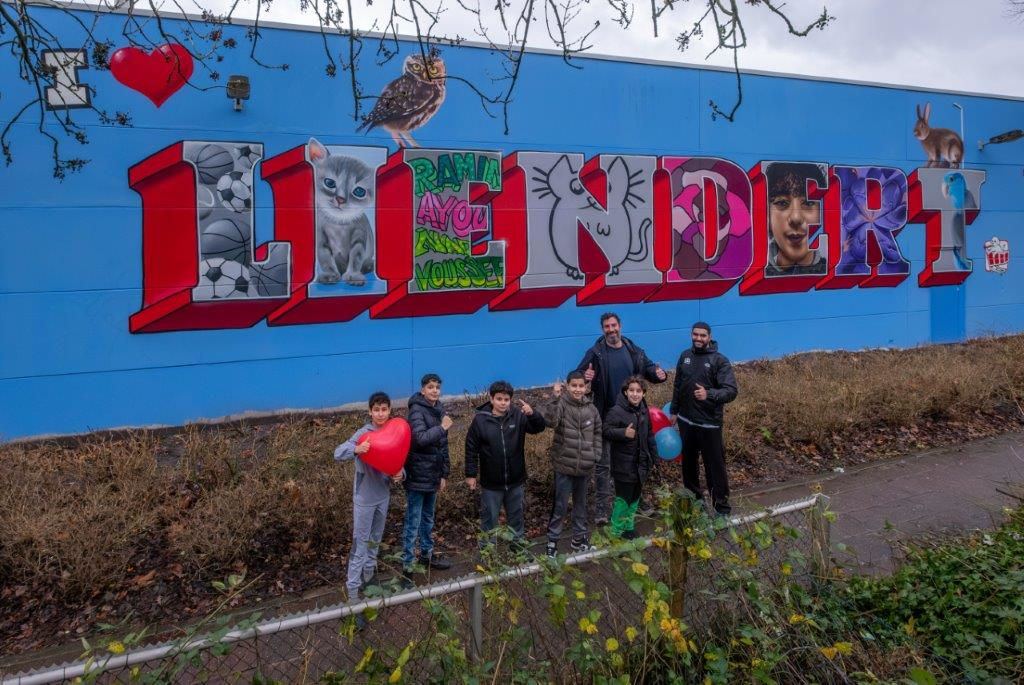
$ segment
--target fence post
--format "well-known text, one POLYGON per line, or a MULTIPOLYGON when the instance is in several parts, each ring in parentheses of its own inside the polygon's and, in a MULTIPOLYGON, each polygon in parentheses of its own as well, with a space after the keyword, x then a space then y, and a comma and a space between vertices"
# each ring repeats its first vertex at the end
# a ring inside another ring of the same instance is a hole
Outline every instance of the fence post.
POLYGON ((483 644, 483 628, 482 621, 483 599, 482 585, 478 584, 471 587, 469 599, 469 616, 470 630, 469 653, 470 659, 476 662, 482 660, 483 644))
POLYGON ((808 511, 808 517, 811 541, 811 567, 817 578, 824 578, 828 576, 830 561, 830 522, 827 516, 830 500, 828 496, 818 493, 814 504, 808 511))
POLYGON ((672 535, 669 541, 669 585, 671 592, 670 614, 675 618, 682 619, 685 607, 685 600, 689 555, 687 549, 687 541, 684 534, 686 523, 691 520, 692 502, 689 496, 681 495, 677 493, 674 497, 672 524, 672 535))

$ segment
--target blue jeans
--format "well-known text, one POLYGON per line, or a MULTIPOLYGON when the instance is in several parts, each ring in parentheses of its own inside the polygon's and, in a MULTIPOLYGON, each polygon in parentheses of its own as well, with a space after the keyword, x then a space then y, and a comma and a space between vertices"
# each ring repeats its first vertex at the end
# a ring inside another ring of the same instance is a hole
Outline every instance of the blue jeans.
POLYGON ((436 492, 423 492, 407 490, 406 495, 407 504, 403 532, 403 566, 409 566, 413 563, 416 543, 418 536, 420 556, 428 558, 432 555, 433 546, 432 531, 434 523, 436 492))

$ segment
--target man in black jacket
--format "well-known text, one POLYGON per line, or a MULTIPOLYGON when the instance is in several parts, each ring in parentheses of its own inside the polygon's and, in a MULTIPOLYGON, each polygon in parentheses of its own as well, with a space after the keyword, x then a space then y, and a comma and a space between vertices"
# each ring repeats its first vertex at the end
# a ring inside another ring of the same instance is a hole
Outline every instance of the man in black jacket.
MULTIPOLYGON (((648 358, 643 349, 621 334, 621 324, 617 313, 602 313, 600 320, 603 334, 585 354, 577 369, 582 372, 590 387, 594 403, 604 420, 608 411, 614 406, 624 381, 631 376, 639 375, 654 383, 664 382, 667 377, 664 370, 648 358)), ((613 486, 610 471, 610 459, 609 444, 605 441, 601 460, 595 470, 596 499, 595 504, 595 521, 599 526, 608 522, 612 504, 613 486)))
POLYGON ((717 350, 717 342, 711 339, 711 328, 706 322, 695 322, 691 331, 692 346, 681 354, 677 364, 670 412, 676 416, 683 442, 683 484, 702 503, 698 456, 702 456, 708 488, 716 515, 726 515, 730 513, 728 478, 724 458, 723 426, 724 405, 734 400, 738 393, 738 386, 729 360, 717 350))
POLYGON ((527 478, 524 448, 526 435, 540 433, 547 427, 544 417, 523 400, 518 400, 518 407, 512 405, 513 387, 505 381, 495 381, 489 388, 490 401, 478 407, 466 437, 465 452, 465 473, 467 486, 472 490, 481 485, 481 529, 486 533, 492 530, 497 524, 501 508, 505 508, 507 523, 514 530, 517 545, 525 546, 524 508, 524 486, 527 478))

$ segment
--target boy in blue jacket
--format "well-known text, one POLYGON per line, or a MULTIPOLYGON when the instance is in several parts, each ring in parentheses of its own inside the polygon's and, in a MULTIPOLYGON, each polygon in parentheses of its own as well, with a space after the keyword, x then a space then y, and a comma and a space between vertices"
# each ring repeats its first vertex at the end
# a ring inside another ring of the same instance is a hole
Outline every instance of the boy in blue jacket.
POLYGON ((374 392, 368 400, 370 421, 354 433, 350 439, 335 449, 333 458, 337 461, 355 460, 355 470, 353 500, 353 544, 350 552, 346 585, 350 601, 357 601, 361 591, 373 578, 376 571, 378 553, 384 529, 390 497, 390 481, 401 482, 404 476, 404 471, 392 478, 356 457, 369 451, 373 436, 357 445, 360 437, 383 426, 390 419, 391 405, 389 396, 382 392, 374 392))
POLYGON ((408 419, 412 433, 410 452, 407 459, 405 485, 407 505, 403 533, 403 566, 407 578, 412 569, 417 538, 419 545, 419 563, 426 567, 441 570, 450 568, 450 561, 435 553, 432 534, 437 494, 445 489, 450 469, 448 431, 453 423, 441 401, 441 378, 436 374, 428 373, 421 379, 421 391, 410 397, 408 419))

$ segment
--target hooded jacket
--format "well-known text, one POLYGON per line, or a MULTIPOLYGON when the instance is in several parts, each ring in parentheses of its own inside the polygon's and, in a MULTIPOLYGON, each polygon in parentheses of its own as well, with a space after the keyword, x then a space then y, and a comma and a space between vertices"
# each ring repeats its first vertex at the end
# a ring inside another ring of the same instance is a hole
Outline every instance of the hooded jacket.
MULTIPOLYGON (((603 336, 598 338, 594 345, 587 351, 576 370, 584 373, 592 363, 595 375, 591 385, 593 402, 603 418, 614 404, 621 388, 614 388, 606 366, 602 360, 608 349, 603 336)), ((635 344, 629 339, 623 336, 621 339, 633 362, 632 374, 641 375, 652 383, 659 383, 664 381, 656 376, 656 364, 648 358, 644 350, 635 344)))
POLYGON ((721 427, 724 413, 724 405, 734 400, 738 393, 738 386, 729 360, 719 352, 717 342, 711 339, 705 349, 699 349, 692 347, 682 352, 677 364, 671 406, 671 412, 677 416, 685 423, 705 427, 721 427), (698 383, 707 390, 706 400, 698 400, 693 396, 698 383))
POLYGON ((405 466, 405 486, 408 491, 433 492, 439 488, 441 479, 448 477, 450 469, 448 434, 441 426, 441 420, 446 413, 445 409, 440 401, 433 405, 419 391, 409 399, 408 421, 412 432, 410 451, 405 466))
POLYGON ((600 414, 589 398, 585 397, 578 401, 573 399, 565 389, 562 394, 544 407, 544 415, 547 423, 554 431, 552 443, 549 452, 555 472, 573 476, 590 475, 602 456, 602 423, 600 414))
POLYGON ((648 406, 643 399, 636 408, 631 404, 623 392, 617 396, 616 404, 609 411, 605 421, 603 432, 605 439, 610 442, 610 456, 612 477, 617 481, 629 483, 644 483, 652 471, 657 448, 651 426, 648 406), (632 438, 626 437, 625 432, 631 423, 637 434, 632 438))
POLYGON ((546 427, 544 417, 536 410, 528 417, 517 407, 511 406, 503 416, 495 416, 492 412, 492 405, 489 401, 478 407, 466 437, 465 458, 465 477, 478 478, 482 488, 490 490, 506 490, 526 482, 526 469, 524 448, 526 435, 541 433, 546 427))

